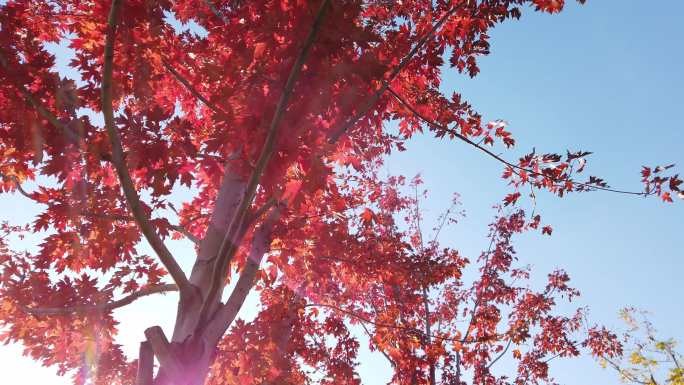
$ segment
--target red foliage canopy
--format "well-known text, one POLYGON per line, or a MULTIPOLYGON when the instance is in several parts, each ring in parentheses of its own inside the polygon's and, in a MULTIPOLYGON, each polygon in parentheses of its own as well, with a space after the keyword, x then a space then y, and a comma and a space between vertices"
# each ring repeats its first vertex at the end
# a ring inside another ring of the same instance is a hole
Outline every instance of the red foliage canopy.
MULTIPOLYGON (((546 380, 549 357, 576 355, 581 343, 605 355, 620 351, 605 330, 591 329, 586 340, 571 336, 582 326, 581 313, 567 317, 552 314, 556 296, 575 296, 563 272, 551 273, 547 287, 537 292, 519 285, 528 272, 515 266, 511 235, 540 226, 540 219, 515 210, 496 218, 490 229, 491 247, 477 259, 480 276, 468 285, 460 277, 469 260, 452 250, 439 248, 437 241, 423 242, 417 198, 403 195, 403 177, 381 181, 375 173, 385 154, 403 149, 404 140, 425 129, 441 138, 463 141, 505 164, 504 175, 515 189, 502 204, 514 205, 527 185, 562 196, 571 191, 612 190, 599 178, 579 179, 589 153, 531 154, 511 163, 485 147, 499 141, 509 148, 515 144, 503 121, 487 123, 457 94, 446 96, 439 90, 442 73, 450 68, 476 76, 478 56, 488 54, 489 29, 508 18, 518 18, 524 5, 548 12, 561 11, 563 0, 341 1, 168 1, 116 0, 105 2, 9 0, 0 6, 0 191, 20 193, 44 207, 28 229, 5 224, 1 245, 0 316, 4 341, 20 341, 34 359, 77 373, 76 383, 136 384, 225 384, 358 383, 354 368, 359 342, 350 325, 359 324, 395 368, 395 384, 462 384, 466 370, 475 384, 522 383, 546 380), (144 295, 180 290, 176 324, 169 343, 159 328, 149 328, 137 363, 125 357, 115 340, 116 324, 111 311, 144 295), (193 269, 185 273, 165 241, 175 235, 196 243, 193 269), (10 250, 7 239, 24 231, 37 233, 44 238, 34 255, 10 250), (68 79, 61 76, 45 43, 57 43, 74 51, 68 79), (496 377, 488 370, 509 348, 520 369, 511 377, 496 377), (259 291, 261 312, 250 322, 235 319, 248 293, 259 291), (177 208, 172 203, 182 187, 195 195, 177 208), (145 237, 155 255, 143 255, 138 247, 145 237), (21 185, 33 180, 39 187, 27 192, 21 185), (151 355, 156 356, 161 368, 153 374, 151 355), (406 215, 409 231, 395 221, 406 215), (97 357, 84 367, 84 355, 97 357), (398 121, 398 131, 387 121, 398 121)), ((678 176, 663 176, 667 167, 643 168, 644 195, 656 194, 666 201, 681 193, 678 176)))

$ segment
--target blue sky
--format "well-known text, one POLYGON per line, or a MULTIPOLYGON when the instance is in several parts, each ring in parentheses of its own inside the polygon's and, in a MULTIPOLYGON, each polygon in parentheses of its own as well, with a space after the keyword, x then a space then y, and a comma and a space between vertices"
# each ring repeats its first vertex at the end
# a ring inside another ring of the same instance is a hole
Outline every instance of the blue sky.
MULTIPOLYGON (((583 7, 571 2, 562 14, 551 16, 528 12, 520 21, 507 22, 492 31, 492 54, 480 60, 481 74, 474 80, 451 72, 445 77, 444 88, 460 92, 487 120, 506 119, 518 143, 514 150, 504 153, 511 159, 530 150, 564 153, 565 149, 594 151, 588 162, 588 171, 606 179, 613 187, 640 190, 639 175, 640 166, 676 162, 684 175, 684 133, 682 91, 684 87, 684 23, 680 22, 684 7, 682 0, 645 1, 633 0, 591 0, 583 7)), ((583 296, 573 305, 588 305, 592 319, 619 329, 618 309, 628 305, 648 309, 660 334, 684 342, 684 332, 680 325, 684 315, 682 276, 684 269, 684 254, 680 243, 684 226, 684 200, 670 205, 651 199, 597 192, 558 198, 538 193, 537 210, 554 228, 553 237, 522 236, 516 244, 522 262, 532 264, 539 279, 558 266, 567 270, 583 296)), ((427 220, 434 219, 449 202, 453 192, 459 192, 468 217, 442 235, 443 242, 473 256, 485 246, 486 225, 494 213, 492 207, 508 189, 500 178, 501 165, 461 143, 435 140, 427 135, 410 141, 407 152, 391 156, 386 167, 389 173, 411 175, 421 172, 431 196, 425 204, 427 220)), ((120 313, 122 340, 133 353, 145 327, 155 323, 171 327, 175 297, 171 296, 141 301, 120 313)), ((3 377, 24 383, 65 384, 70 382, 55 376, 53 370, 43 368, 26 358, 19 358, 20 346, 0 347, 3 377)), ((551 372, 559 383, 571 385, 620 383, 614 373, 600 369, 591 359, 554 360, 551 372)), ((361 370, 365 384, 385 384, 388 373, 383 357, 363 352, 361 370)), ((2 219, 27 220, 35 208, 19 196, 3 196, 0 200, 2 219)), ((172 247, 188 249, 187 243, 177 241, 172 247)))

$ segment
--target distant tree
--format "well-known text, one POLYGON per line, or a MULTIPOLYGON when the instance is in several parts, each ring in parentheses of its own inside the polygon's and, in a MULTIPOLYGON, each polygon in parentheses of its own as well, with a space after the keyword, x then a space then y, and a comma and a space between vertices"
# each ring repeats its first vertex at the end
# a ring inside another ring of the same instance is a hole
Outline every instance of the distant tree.
MULTIPOLYGON (((41 211, 28 228, 6 223, 1 245, 0 306, 1 341, 22 343, 33 359, 76 373, 75 383, 156 385, 354 383, 358 342, 347 323, 371 317, 373 341, 396 363, 395 383, 434 384, 437 367, 448 384, 462 384, 461 370, 474 369, 474 383, 545 381, 548 356, 578 353, 566 338, 578 320, 551 315, 555 295, 570 294, 564 274, 552 276, 546 290, 538 293, 512 286, 513 275, 526 276, 513 268, 510 235, 538 225, 539 219, 515 210, 496 219, 490 233, 492 248, 480 257, 481 276, 468 291, 460 287, 461 256, 407 238, 394 217, 407 210, 395 180, 381 181, 376 172, 386 154, 404 150, 404 141, 425 130, 440 138, 463 142, 504 164, 504 178, 512 182, 502 204, 513 207, 522 195, 544 189, 559 196, 576 191, 602 190, 672 200, 682 181, 666 167, 643 168, 644 191, 632 192, 613 189, 597 176, 582 177, 588 152, 530 153, 512 162, 489 148, 499 142, 510 148, 515 143, 503 120, 487 123, 458 94, 444 95, 440 88, 445 63, 472 76, 478 74, 477 57, 489 53, 489 29, 505 20, 520 17, 523 5, 554 14, 563 8, 563 0, 245 1, 65 1, 9 0, 0 4, 0 191, 18 193, 40 205, 41 211), (172 335, 150 324, 137 361, 125 357, 115 339, 118 325, 112 311, 142 297, 172 291, 180 293, 172 335), (511 352, 521 368, 513 378, 492 378, 486 365, 496 360, 492 354, 528 341, 532 350, 511 352), (74 51, 69 67, 75 78, 62 78, 45 44, 57 43, 74 51), (28 231, 42 238, 34 254, 11 249, 11 239, 28 231), (250 291, 259 293, 260 313, 250 322, 236 317, 250 291), (165 245, 171 237, 194 243, 195 255, 179 255, 165 245), (457 310, 473 319, 462 329, 457 328, 457 310), (193 198, 173 204, 181 188, 193 198), (173 27, 175 23, 195 23, 189 32, 173 27), (153 249, 153 257, 140 252, 144 240, 153 249), (441 302, 431 303, 430 290, 439 291, 441 302), (183 260, 193 265, 189 272, 181 269, 183 260), (384 312, 369 313, 382 302, 384 312), (509 318, 500 315, 513 305, 509 318), (155 372, 153 357, 161 364, 155 372)), ((596 353, 618 351, 610 332, 594 328, 583 341, 596 353)))
POLYGON ((631 308, 621 310, 620 315, 629 328, 623 335, 623 342, 624 355, 617 357, 611 357, 599 356, 599 361, 604 368, 608 367, 617 371, 621 380, 631 384, 656 385, 684 385, 684 357, 677 349, 677 342, 672 339, 662 339, 658 337, 656 330, 648 318, 648 312, 631 308))

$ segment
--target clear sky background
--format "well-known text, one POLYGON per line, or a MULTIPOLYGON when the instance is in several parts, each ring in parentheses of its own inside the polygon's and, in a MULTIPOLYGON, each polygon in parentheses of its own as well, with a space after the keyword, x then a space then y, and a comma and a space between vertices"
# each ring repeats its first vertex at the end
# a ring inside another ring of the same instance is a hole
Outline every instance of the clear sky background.
MULTIPOLYGON (((594 151, 588 162, 589 173, 605 178, 612 187, 640 191, 639 172, 641 165, 676 163, 684 175, 684 103, 680 94, 684 88, 684 0, 590 0, 584 7, 571 2, 560 16, 526 12, 521 20, 501 24, 492 33, 492 54, 480 60, 481 74, 472 80, 455 73, 445 76, 444 89, 460 91, 487 120, 506 119, 518 143, 515 150, 504 153, 511 159, 532 150, 564 153, 565 149, 594 151)), ((684 343, 684 301, 682 236, 684 229, 684 201, 668 204, 652 199, 598 192, 567 196, 561 200, 544 193, 537 195, 537 210, 554 228, 553 236, 525 235, 516 242, 521 262, 532 264, 536 283, 558 266, 567 270, 583 296, 572 306, 589 306, 591 319, 619 330, 622 326, 616 311, 625 306, 635 306, 653 312, 651 318, 663 337, 672 337, 684 343)), ((412 139, 406 152, 393 155, 387 162, 388 172, 410 176, 421 172, 431 197, 424 205, 428 224, 448 205, 453 192, 459 192, 468 217, 442 235, 442 242, 474 257, 486 244, 486 226, 494 214, 492 205, 500 201, 507 189, 500 177, 503 167, 465 144, 433 139, 428 135, 412 139)), ((121 341, 128 352, 134 353, 146 327, 158 323, 168 331, 172 326, 176 297, 172 295, 144 299, 117 313, 121 323, 121 341)), ((56 376, 54 369, 44 368, 21 355, 20 345, 0 346, 2 383, 66 385, 71 381, 56 376)), ((552 361, 551 373, 560 385, 619 384, 616 374, 602 369, 589 358, 552 361)), ((365 384, 378 385, 386 383, 390 374, 383 356, 363 350, 360 371, 365 384)), ((22 197, 3 195, 0 199, 0 218, 27 222, 36 208, 22 197)), ((192 251, 187 242, 179 241, 171 245, 181 254, 192 251)), ((254 311, 253 304, 245 308, 245 316, 254 311)), ((497 369, 503 372, 509 369, 505 363, 497 369)), ((180 261, 189 268, 191 260, 180 261)))

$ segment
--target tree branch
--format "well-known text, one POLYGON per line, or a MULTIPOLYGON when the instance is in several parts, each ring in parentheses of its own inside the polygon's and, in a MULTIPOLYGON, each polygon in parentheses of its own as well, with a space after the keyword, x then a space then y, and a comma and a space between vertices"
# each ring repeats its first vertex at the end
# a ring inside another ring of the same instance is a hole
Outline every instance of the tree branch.
POLYGON ((418 42, 402 60, 396 68, 391 72, 387 78, 382 80, 382 84, 380 88, 367 99, 361 110, 343 125, 329 138, 328 142, 332 144, 336 143, 342 135, 343 135, 371 110, 380 98, 389 87, 391 81, 408 65, 415 55, 429 40, 434 34, 446 21, 446 20, 458 10, 464 2, 460 2, 452 7, 448 10, 418 42))
POLYGON ((429 245, 431 245, 435 244, 439 238, 439 236, 447 221, 448 220, 452 210, 456 207, 458 203, 455 200, 449 207, 442 215, 435 230, 435 233, 432 240, 429 245))
POLYGON ((493 360, 485 367, 488 369, 489 369, 499 360, 503 357, 510 347, 512 342, 512 339, 509 338, 507 343, 503 351, 493 360))
POLYGON ((180 381, 184 377, 181 368, 181 364, 178 358, 172 350, 170 344, 161 327, 157 326, 153 326, 145 330, 144 334, 150 344, 153 351, 159 362, 162 369, 168 371, 176 381, 172 382, 180 381))
POLYGON ((5 179, 10 181, 15 185, 15 189, 22 195, 27 198, 32 200, 38 203, 43 203, 39 201, 29 193, 22 187, 20 182, 16 176, 10 176, 0 173, 0 177, 1 179, 5 179))
POLYGON ((143 208, 125 161, 122 144, 116 126, 114 119, 112 93, 112 82, 114 47, 118 13, 122 0, 113 0, 108 19, 108 24, 104 52, 104 58, 102 82, 102 108, 105 124, 112 148, 112 162, 117 172, 125 196, 132 213, 143 234, 173 279, 179 287, 181 294, 190 292, 191 286, 182 270, 155 230, 143 208))
MULTIPOLYGON (((456 131, 434 121, 426 117, 418 111, 396 92, 388 87, 389 92, 412 113, 421 120, 433 127, 441 130, 478 149, 494 159, 515 170, 523 171, 532 175, 550 179, 555 183, 561 183, 566 181, 562 180, 543 174, 527 168, 521 167, 506 160, 484 147, 456 131)), ((643 196, 652 195, 648 192, 638 192, 619 190, 589 184, 575 181, 572 181, 573 184, 591 189, 606 191, 623 194, 643 196)))
POLYGON ((207 328, 207 341, 216 341, 220 339, 237 315, 255 282, 255 278, 264 255, 269 251, 272 231, 274 226, 280 217, 280 209, 277 207, 270 212, 266 219, 256 231, 253 238, 250 252, 235 287, 225 304, 218 311, 216 315, 207 328))
POLYGON ((312 45, 318 33, 330 0, 323 0, 310 31, 298 56, 291 70, 269 126, 268 132, 255 168, 250 177, 241 202, 231 221, 220 247, 214 264, 211 283, 201 311, 200 320, 206 319, 210 307, 220 293, 224 277, 233 255, 238 246, 239 240, 238 235, 254 198, 260 179, 273 153, 278 126, 284 114, 296 82, 312 45))
MULTIPOLYGON (((83 216, 123 221, 135 221, 135 218, 129 216, 121 215, 100 214, 94 212, 86 211, 79 214, 83 216)), ((47 204, 47 202, 43 202, 37 199, 24 189, 23 188, 17 178, 13 176, 7 176, 1 173, 0 174, 0 178, 9 180, 13 182, 17 191, 22 195, 38 203, 47 204)), ((200 244, 201 240, 184 227, 179 225, 170 224, 170 227, 174 230, 182 234, 192 242, 198 245, 200 244)))
POLYGON ((177 291, 178 287, 174 284, 161 284, 163 285, 152 286, 144 288, 115 301, 91 305, 80 305, 64 307, 31 308, 27 307, 23 307, 24 311, 30 314, 38 316, 61 315, 89 313, 90 312, 100 312, 104 313, 127 305, 142 297, 159 293, 177 291))
POLYGON ((227 234, 230 220, 234 214, 244 193, 246 184, 241 175, 233 170, 229 162, 224 165, 224 174, 222 178, 221 184, 216 194, 216 198, 209 222, 208 226, 202 238, 197 257, 193 266, 190 278, 191 283, 200 289, 201 296, 206 299, 213 274, 212 268, 225 235, 227 234))
POLYGON ((373 337, 369 330, 364 322, 360 322, 360 324, 364 331, 368 336, 370 341, 375 347, 377 350, 381 352, 381 353, 391 365, 395 369, 397 365, 391 357, 381 348, 373 341, 373 337))
MULTIPOLYGON (((17 83, 12 79, 10 79, 15 87, 16 87, 29 104, 31 104, 36 110, 40 114, 54 126, 61 130, 72 144, 78 144, 80 140, 80 135, 72 130, 71 128, 61 122, 58 117, 51 112, 22 85, 17 83)), ((8 73, 11 69, 9 63, 3 53, 0 51, 0 64, 8 73)))
POLYGON ((252 213, 250 222, 256 221, 272 207, 276 205, 278 203, 276 199, 272 197, 271 196, 262 206, 258 208, 252 213))
POLYGON ((153 378, 154 374, 153 372, 154 366, 154 355, 151 344, 147 341, 145 341, 140 343, 139 354, 136 378, 135 385, 153 385, 153 378))
POLYGON ((173 225, 172 223, 171 228, 174 230, 180 233, 193 243, 197 245, 200 245, 201 241, 201 239, 193 234, 188 230, 184 227, 180 225, 173 225))
MULTIPOLYGON (((347 315, 361 322, 364 322, 379 327, 404 331, 409 335, 413 334, 425 338, 426 336, 425 331, 411 327, 375 322, 363 316, 356 313, 331 304, 319 303, 310 303, 303 306, 304 308, 311 307, 322 307, 331 309, 347 315)), ((465 343, 472 343, 485 342, 491 340, 488 338, 474 339, 466 340, 440 336, 436 335, 432 335, 431 338, 444 341, 451 341, 465 343)))
POLYGON ((212 0, 203 0, 204 2, 214 15, 222 21, 228 25, 229 21, 221 12, 211 1, 212 0))
MULTIPOLYGON (((428 291, 426 285, 423 288, 423 300, 425 315, 425 322, 426 320, 425 329, 425 339, 428 346, 432 344, 432 339, 430 315, 430 309, 429 304, 428 291)), ((430 385, 436 385, 436 367, 434 362, 430 362, 428 370, 429 373, 430 385)), ((422 241, 422 235, 421 237, 421 243, 422 241)))
POLYGON ((184 77, 177 71, 165 60, 163 60, 163 64, 166 69, 173 75, 176 80, 180 83, 194 96, 201 102, 215 113, 223 116, 227 116, 228 114, 206 98, 184 77))

